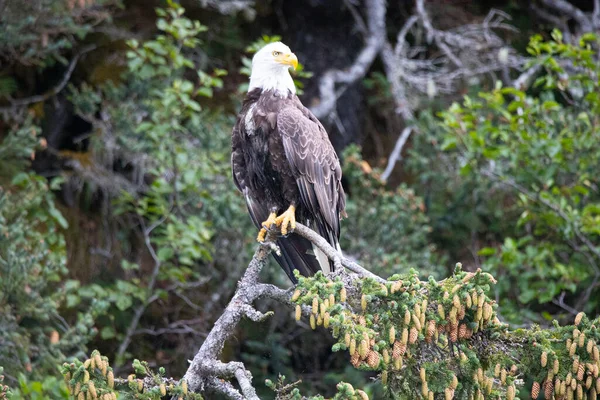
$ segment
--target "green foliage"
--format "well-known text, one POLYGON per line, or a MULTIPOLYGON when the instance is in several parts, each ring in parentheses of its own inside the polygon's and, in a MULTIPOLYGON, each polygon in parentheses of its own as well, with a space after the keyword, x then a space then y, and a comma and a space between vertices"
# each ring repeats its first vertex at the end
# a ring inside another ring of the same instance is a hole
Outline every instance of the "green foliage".
POLYGON ((10 181, 13 177, 27 168, 38 147, 39 136, 40 130, 38 126, 35 126, 32 119, 28 118, 21 124, 15 124, 5 137, 0 138, 0 159, 4 161, 0 165, 0 181, 10 181))
POLYGON ((110 15, 105 9, 120 5, 120 0, 94 0, 89 2, 72 0, 63 1, 51 0, 19 2, 10 1, 3 5, 0 15, 0 58, 11 63, 17 62, 26 65, 38 65, 43 67, 51 65, 58 61, 66 64, 67 60, 63 55, 64 50, 72 48, 76 41, 84 38, 93 30, 94 26, 108 19, 110 15))
MULTIPOLYGON (((301 395, 300 390, 295 387, 299 382, 288 384, 285 383, 286 376, 280 375, 278 381, 275 383, 270 380, 266 380, 266 386, 277 393, 276 400, 326 400, 323 396, 319 395, 315 396, 305 396, 301 395)), ((368 394, 360 389, 355 389, 350 383, 340 382, 336 386, 336 394, 330 399, 335 400, 364 400, 369 398, 368 394)))
POLYGON ((414 272, 405 276, 394 275, 388 283, 382 284, 370 279, 357 279, 348 283, 339 279, 332 281, 319 273, 313 278, 300 278, 293 300, 300 305, 311 306, 310 323, 313 328, 320 325, 331 330, 332 334, 339 341, 333 347, 334 351, 349 350, 351 365, 363 370, 378 371, 389 396, 396 398, 428 398, 430 392, 441 396, 450 390, 458 396, 475 395, 480 386, 489 385, 488 395, 502 395, 513 380, 492 387, 489 383, 489 378, 477 377, 477 370, 490 368, 479 359, 477 343, 480 337, 491 335, 506 329, 495 316, 495 303, 486 296, 495 280, 488 274, 480 271, 473 273, 462 271, 458 265, 453 276, 437 283, 432 277, 427 281, 420 281, 414 272), (417 371, 424 366, 432 378, 425 380, 417 371), (455 346, 461 349, 454 353, 447 350, 455 346), (460 380, 461 386, 454 384, 455 375, 460 380))
POLYGON ((14 400, 20 399, 37 400, 44 400, 48 399, 57 400, 65 400, 69 399, 69 393, 66 385, 63 380, 53 375, 44 377, 42 381, 32 381, 27 378, 25 374, 20 374, 18 378, 18 386, 12 389, 12 393, 8 397, 14 400))
POLYGON ((494 190, 484 178, 477 174, 461 175, 461 164, 457 153, 442 150, 440 143, 444 133, 441 128, 440 121, 429 112, 425 112, 420 116, 418 133, 413 135, 409 155, 406 159, 407 168, 415 178, 410 186, 423 198, 432 231, 429 236, 437 249, 445 254, 450 259, 461 259, 466 266, 472 265, 476 268, 481 265, 477 253, 486 244, 502 240, 504 234, 512 234, 515 228, 511 222, 515 213, 514 209, 504 206, 512 204, 505 199, 504 193, 494 190))
POLYGON ((178 399, 185 400, 203 400, 202 395, 188 392, 187 385, 184 381, 178 383, 169 378, 165 378, 165 369, 160 367, 158 373, 151 370, 147 362, 135 359, 132 366, 135 373, 131 374, 126 379, 116 378, 107 357, 101 355, 99 351, 94 350, 89 358, 83 362, 76 360, 71 363, 65 363, 62 367, 62 373, 69 392, 73 399, 85 398, 96 399, 122 399, 159 400, 167 396, 174 396, 178 399))
MULTIPOLYGON (((8 375, 15 379, 19 375, 20 390, 32 398, 39 398, 52 386, 51 392, 60 391, 46 375, 56 373, 56 365, 70 355, 77 354, 85 348, 85 344, 95 333, 91 326, 93 322, 92 314, 96 311, 94 307, 79 315, 75 324, 71 326, 61 317, 60 308, 66 305, 68 293, 63 284, 67 272, 65 242, 60 230, 68 227, 65 219, 55 205, 53 196, 45 179, 30 173, 20 172, 7 184, 0 185, 0 276, 0 343, 0 365, 4 366, 8 375)), ((31 142, 38 140, 29 133, 35 131, 36 127, 30 126, 25 129, 31 142)), ((0 153, 15 142, 5 141, 0 146, 0 153)))
MULTIPOLYGON (((516 89, 497 87, 489 93, 480 93, 477 98, 466 97, 463 102, 442 113, 443 147, 459 163, 461 175, 468 181, 487 186, 491 202, 488 206, 509 204, 502 217, 510 219, 515 231, 507 230, 501 243, 479 249, 479 255, 485 257, 485 268, 494 271, 501 279, 500 292, 521 304, 550 302, 564 292, 578 294, 572 298, 577 309, 597 310, 599 298, 590 303, 591 288, 600 276, 596 215, 600 202, 596 189, 598 182, 596 170, 600 157, 598 132, 600 103, 598 81, 593 77, 600 71, 595 60, 594 37, 589 35, 581 39, 580 46, 567 45, 558 41, 544 42, 537 36, 530 41, 529 50, 548 71, 535 82, 543 90, 534 97, 516 89), (565 68, 576 68, 581 73, 565 75, 565 68)), ((489 212, 503 215, 499 210, 489 212)))
POLYGON ((438 274, 441 270, 436 264, 434 253, 435 247, 429 244, 429 234, 431 230, 422 199, 404 184, 391 191, 380 179, 377 171, 373 171, 367 162, 362 159, 358 147, 349 145, 343 156, 344 161, 343 172, 350 190, 347 202, 347 218, 342 221, 343 231, 341 247, 346 252, 370 267, 375 274, 388 275, 400 272, 406 272, 411 268, 417 268, 422 275, 438 274))
MULTIPOLYGON (((600 339, 599 318, 590 321, 582 312, 576 316, 574 325, 560 326, 556 320, 552 329, 537 328, 512 330, 497 319, 496 312, 497 304, 487 296, 496 280, 489 274, 481 271, 465 272, 458 263, 453 275, 443 281, 420 281, 415 274, 393 276, 384 285, 369 278, 338 278, 331 280, 320 273, 311 278, 301 278, 291 300, 297 304, 296 317, 300 318, 304 309, 309 311, 310 326, 314 329, 322 324, 338 341, 333 347, 334 351, 349 351, 351 364, 358 369, 376 371, 386 390, 386 397, 397 399, 466 398, 499 398, 511 400, 529 390, 539 393, 541 387, 547 399, 560 396, 568 398, 596 397, 596 380, 599 374, 600 358, 597 343, 600 339), (524 389, 521 376, 529 378, 524 389)), ((280 380, 279 385, 267 384, 279 394, 286 387, 287 399, 298 398, 298 390, 280 380)), ((350 398, 353 388, 342 389, 338 386, 340 398, 350 398)))
MULTIPOLYGON (((186 289, 204 279, 204 274, 215 274, 215 270, 199 268, 221 258, 221 251, 231 258, 231 250, 243 258, 243 232, 249 224, 242 202, 231 182, 229 160, 229 134, 233 121, 230 116, 205 110, 200 101, 222 87, 225 70, 217 69, 209 73, 199 67, 196 54, 203 51, 198 36, 207 30, 205 26, 186 17, 183 9, 178 3, 168 2, 167 7, 156 9, 158 34, 155 38, 142 42, 130 40, 126 54, 128 67, 119 83, 110 82, 96 87, 85 85, 71 89, 71 99, 79 116, 91 122, 99 129, 92 139, 90 155, 92 167, 110 171, 115 167, 130 170, 127 180, 111 180, 106 189, 112 191, 110 213, 124 222, 115 235, 126 237, 132 235, 142 237, 142 246, 152 260, 144 266, 134 257, 120 261, 126 278, 108 279, 80 288, 82 305, 99 300, 107 306, 106 313, 98 322, 102 326, 101 337, 107 340, 124 341, 134 314, 160 300, 165 302, 172 293, 187 300, 186 289), (238 248, 221 249, 219 243, 223 240, 238 248)), ((116 361, 120 366, 130 354, 126 352, 117 357, 116 361)))

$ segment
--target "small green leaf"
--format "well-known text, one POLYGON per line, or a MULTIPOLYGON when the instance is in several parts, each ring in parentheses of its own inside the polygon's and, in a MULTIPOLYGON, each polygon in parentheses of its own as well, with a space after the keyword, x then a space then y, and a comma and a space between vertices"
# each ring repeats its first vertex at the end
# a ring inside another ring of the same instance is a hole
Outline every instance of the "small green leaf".
POLYGON ((131 307, 132 305, 132 300, 129 294, 120 294, 117 299, 115 303, 115 304, 120 311, 124 311, 131 307))
POLYGON ((497 249, 489 247, 485 247, 485 248, 480 249, 477 254, 483 256, 490 256, 495 254, 497 249))
POLYGON ((116 333, 113 327, 109 326, 105 326, 101 329, 100 334, 101 338, 106 340, 107 339, 111 339, 116 337, 116 333))

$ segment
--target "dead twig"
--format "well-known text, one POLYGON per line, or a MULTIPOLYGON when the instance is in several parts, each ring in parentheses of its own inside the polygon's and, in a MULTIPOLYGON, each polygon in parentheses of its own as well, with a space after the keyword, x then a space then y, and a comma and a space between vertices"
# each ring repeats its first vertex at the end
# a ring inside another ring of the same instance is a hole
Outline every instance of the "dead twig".
POLYGON ((335 108, 338 95, 336 93, 336 85, 341 84, 345 87, 364 77, 380 50, 385 40, 385 30, 386 26, 385 22, 386 6, 384 0, 366 0, 366 6, 368 33, 365 46, 358 55, 353 64, 343 70, 335 69, 329 70, 321 77, 319 82, 320 102, 310 110, 319 118, 323 118, 329 115, 335 108))
POLYGON ((542 4, 546 6, 551 8, 556 11, 566 15, 575 20, 580 26, 583 32, 591 32, 593 29, 593 24, 589 17, 581 10, 564 0, 541 0, 542 4))
POLYGON ((403 148, 414 129, 415 128, 411 126, 407 126, 403 131, 397 141, 388 161, 386 168, 380 177, 382 181, 386 182, 391 174, 395 165, 401 158, 401 153, 403 148))

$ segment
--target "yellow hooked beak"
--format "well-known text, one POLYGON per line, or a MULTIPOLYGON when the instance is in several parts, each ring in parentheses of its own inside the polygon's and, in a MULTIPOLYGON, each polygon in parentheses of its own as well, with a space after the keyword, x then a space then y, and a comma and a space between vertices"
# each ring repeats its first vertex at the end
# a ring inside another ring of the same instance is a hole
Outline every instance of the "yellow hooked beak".
POLYGON ((295 69, 296 69, 298 65, 298 61, 297 56, 293 53, 283 53, 275 57, 275 59, 278 63, 291 66, 295 69))

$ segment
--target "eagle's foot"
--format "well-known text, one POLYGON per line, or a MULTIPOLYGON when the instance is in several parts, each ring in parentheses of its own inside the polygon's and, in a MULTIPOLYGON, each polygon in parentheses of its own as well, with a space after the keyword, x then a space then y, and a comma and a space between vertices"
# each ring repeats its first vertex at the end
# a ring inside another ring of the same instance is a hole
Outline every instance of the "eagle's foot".
POLYGON ((281 234, 284 236, 288 234, 288 230, 294 230, 296 226, 295 209, 295 205, 290 205, 290 207, 283 213, 276 218, 275 222, 277 226, 280 226, 281 230, 281 234))
POLYGON ((269 216, 267 220, 263 221, 261 225, 262 226, 257 237, 257 241, 261 243, 265 241, 268 230, 274 225, 278 225, 276 221, 277 216, 276 213, 272 212, 269 216))

